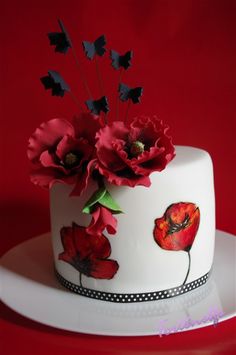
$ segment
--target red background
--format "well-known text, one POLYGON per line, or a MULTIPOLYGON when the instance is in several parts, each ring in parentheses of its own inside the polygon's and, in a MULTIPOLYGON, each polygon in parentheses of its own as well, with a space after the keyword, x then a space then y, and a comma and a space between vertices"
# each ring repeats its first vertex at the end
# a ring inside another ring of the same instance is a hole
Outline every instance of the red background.
MULTIPOLYGON (((217 228, 236 234, 235 202, 236 160, 235 128, 236 64, 236 2, 228 0, 130 0, 108 1, 74 0, 0 1, 1 20, 0 25, 1 47, 0 72, 1 76, 0 97, 1 137, 1 254, 19 242, 49 230, 48 193, 32 185, 28 180, 29 164, 26 157, 27 140, 39 124, 54 117, 63 117, 70 119, 77 109, 69 96, 62 98, 53 97, 43 89, 38 79, 50 69, 58 70, 70 85, 74 93, 82 101, 86 99, 71 52, 67 55, 55 54, 46 37, 47 32, 58 30, 56 19, 61 18, 69 31, 95 97, 99 95, 94 63, 90 63, 82 54, 81 40, 93 40, 104 33, 109 41, 107 46, 122 53, 131 48, 134 52, 133 66, 125 75, 123 79, 128 85, 145 87, 141 105, 131 106, 130 115, 141 113, 156 114, 170 126, 174 144, 191 145, 205 149, 211 154, 214 165, 215 179, 217 228)), ((157 337, 121 340, 75 335, 50 329, 24 319, 2 306, 5 340, 11 335, 22 334, 15 339, 18 349, 14 351, 14 344, 7 348, 4 340, 4 353, 27 353, 25 345, 26 340, 41 353, 37 343, 42 336, 47 348, 58 351, 56 344, 60 336, 61 350, 70 341, 70 347, 76 349, 80 345, 85 349, 88 342, 95 347, 103 342, 116 349, 106 352, 110 354, 123 349, 124 355, 136 347, 140 353, 155 352, 157 348, 166 349, 175 347, 220 350, 223 341, 225 349, 233 349, 233 320, 211 328, 167 337, 163 341, 157 337), (198 342, 198 334, 202 340, 203 344, 198 342)), ((118 78, 107 57, 100 61, 106 92, 110 94, 111 107, 114 113, 115 88, 118 78)))

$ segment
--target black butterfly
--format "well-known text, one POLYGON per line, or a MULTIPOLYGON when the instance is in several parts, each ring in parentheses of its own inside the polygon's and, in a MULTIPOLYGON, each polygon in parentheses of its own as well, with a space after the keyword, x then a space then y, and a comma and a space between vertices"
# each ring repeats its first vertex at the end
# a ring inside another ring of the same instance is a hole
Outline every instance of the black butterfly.
POLYGON ((50 41, 50 45, 55 45, 55 52, 58 52, 66 54, 68 50, 68 49, 72 47, 72 43, 68 34, 61 20, 59 19, 58 18, 59 27, 60 25, 61 32, 56 32, 48 33, 48 37, 50 41))
POLYGON ((59 96, 63 97, 65 92, 66 91, 70 92, 70 88, 68 85, 60 75, 59 73, 55 71, 49 70, 48 72, 48 76, 47 76, 40 78, 40 79, 46 90, 48 89, 52 89, 52 96, 59 96))
POLYGON ((130 62, 133 56, 133 52, 131 51, 126 52, 124 55, 120 55, 120 54, 113 50, 111 50, 110 55, 110 56, 112 60, 112 66, 117 70, 121 67, 122 67, 126 70, 131 66, 131 62, 130 62))
POLYGON ((87 57, 92 60, 95 55, 96 54, 100 56, 103 56, 106 51, 107 50, 103 47, 106 45, 106 40, 104 35, 102 35, 93 42, 95 43, 91 43, 87 41, 83 41, 83 47, 87 57))
POLYGON ((143 92, 143 88, 142 87, 130 88, 126 85, 122 83, 119 86, 119 92, 121 101, 126 101, 130 99, 135 104, 140 102, 140 98, 143 92))
POLYGON ((89 110, 96 115, 99 115, 102 110, 105 114, 106 113, 109 111, 109 107, 107 98, 105 95, 98 100, 93 100, 91 99, 86 101, 86 104, 89 110))

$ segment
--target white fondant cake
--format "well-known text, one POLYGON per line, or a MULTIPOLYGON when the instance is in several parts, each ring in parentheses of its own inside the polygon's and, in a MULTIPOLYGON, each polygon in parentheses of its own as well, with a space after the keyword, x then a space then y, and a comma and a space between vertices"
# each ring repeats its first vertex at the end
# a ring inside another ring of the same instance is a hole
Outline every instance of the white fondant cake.
POLYGON ((147 188, 138 185, 134 188, 106 185, 108 190, 121 207, 124 213, 116 215, 118 222, 118 228, 115 236, 104 233, 110 242, 111 248, 110 260, 115 260, 120 267, 111 279, 100 279, 79 274, 73 266, 57 257, 63 252, 63 247, 60 234, 61 229, 75 223, 81 226, 88 226, 91 216, 82 212, 83 206, 97 187, 93 182, 81 197, 73 197, 69 196, 73 186, 58 184, 54 185, 50 192, 51 200, 51 220, 53 247, 55 259, 55 267, 58 278, 68 288, 83 295, 104 300, 125 302, 142 301, 171 297, 188 291, 201 285, 206 281, 213 262, 215 230, 215 208, 212 160, 207 152, 196 148, 177 146, 175 159, 161 172, 151 174, 151 186, 147 188), (165 248, 155 238, 155 231, 169 225, 166 235, 162 233, 164 245, 173 237, 177 245, 180 230, 187 234, 189 229, 195 223, 195 236, 194 241, 172 249, 169 243, 165 248), (195 222, 187 212, 181 216, 176 216, 176 211, 168 215, 171 206, 183 207, 180 206, 195 206, 194 213, 197 211, 200 222, 195 222))

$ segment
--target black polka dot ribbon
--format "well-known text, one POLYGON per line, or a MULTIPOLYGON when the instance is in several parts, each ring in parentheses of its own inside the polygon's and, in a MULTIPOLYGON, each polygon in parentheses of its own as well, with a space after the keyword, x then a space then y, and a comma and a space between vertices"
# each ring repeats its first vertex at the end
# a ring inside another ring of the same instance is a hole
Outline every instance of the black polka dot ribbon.
POLYGON ((129 293, 115 293, 99 291, 79 286, 67 280, 55 270, 56 277, 62 285, 71 291, 80 295, 91 298, 106 301, 118 303, 127 303, 140 302, 160 300, 164 299, 168 299, 179 295, 184 294, 197 288, 206 283, 209 277, 210 271, 203 276, 187 284, 172 288, 154 292, 136 293, 131 294, 129 293))

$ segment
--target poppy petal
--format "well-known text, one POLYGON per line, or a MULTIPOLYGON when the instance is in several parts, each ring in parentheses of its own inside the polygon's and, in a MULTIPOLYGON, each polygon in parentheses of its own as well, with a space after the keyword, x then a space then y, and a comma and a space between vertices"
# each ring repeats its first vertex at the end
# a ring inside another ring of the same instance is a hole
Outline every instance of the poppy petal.
POLYGON ((43 168, 36 169, 30 172, 30 179, 32 183, 41 187, 46 188, 51 188, 55 183, 59 183, 73 185, 76 181, 76 177, 74 176, 66 176, 61 174, 59 170, 60 169, 53 169, 55 168, 47 167, 47 168, 43 167, 43 168))
POLYGON ((98 260, 94 260, 90 274, 90 276, 99 279, 109 279, 113 278, 117 271, 119 267, 118 263, 116 261, 112 260, 102 260, 96 259, 98 260))
POLYGON ((107 229, 108 234, 114 234, 116 233, 117 221, 115 217, 113 215, 110 210, 102 206, 98 205, 94 212, 92 212, 92 219, 90 224, 86 229, 89 234, 94 235, 102 234, 105 229, 107 229))
POLYGON ((47 122, 42 123, 36 130, 30 138, 27 153, 29 159, 33 162, 38 159, 42 152, 53 146, 59 142, 62 138, 66 134, 73 136, 75 134, 73 126, 65 119, 56 119, 51 120, 47 122))
POLYGON ((87 188, 89 181, 90 178, 95 165, 95 161, 93 158, 88 164, 85 171, 80 170, 82 171, 77 172, 76 181, 76 183, 71 193, 70 192, 70 196, 80 196, 84 191, 87 188))
POLYGON ((61 239, 64 250, 65 251, 60 254, 59 255, 59 259, 70 263, 76 256, 77 252, 75 243, 74 238, 74 232, 73 228, 69 227, 63 227, 60 231, 61 239))

